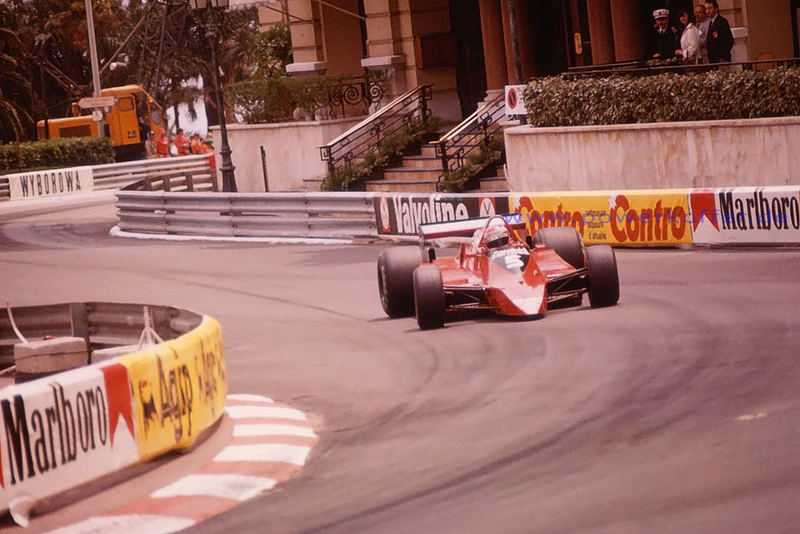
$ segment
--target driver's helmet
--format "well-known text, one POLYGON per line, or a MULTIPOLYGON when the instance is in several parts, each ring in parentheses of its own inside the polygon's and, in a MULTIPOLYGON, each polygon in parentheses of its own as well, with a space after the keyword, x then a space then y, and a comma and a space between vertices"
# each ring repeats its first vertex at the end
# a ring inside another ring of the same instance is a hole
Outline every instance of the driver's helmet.
POLYGON ((490 249, 497 248, 507 245, 510 239, 510 236, 507 228, 503 225, 498 225, 491 227, 486 230, 485 239, 486 246, 490 249))

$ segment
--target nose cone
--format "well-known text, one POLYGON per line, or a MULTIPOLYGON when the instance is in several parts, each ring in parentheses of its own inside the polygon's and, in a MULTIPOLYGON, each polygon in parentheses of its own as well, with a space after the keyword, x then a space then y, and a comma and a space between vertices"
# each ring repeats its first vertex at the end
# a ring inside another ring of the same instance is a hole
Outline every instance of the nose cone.
POLYGON ((544 285, 536 286, 533 287, 519 282, 516 287, 512 286, 508 287, 495 287, 487 289, 488 295, 488 302, 495 309, 498 314, 509 316, 526 316, 541 315, 546 311, 545 304, 545 289, 544 285))

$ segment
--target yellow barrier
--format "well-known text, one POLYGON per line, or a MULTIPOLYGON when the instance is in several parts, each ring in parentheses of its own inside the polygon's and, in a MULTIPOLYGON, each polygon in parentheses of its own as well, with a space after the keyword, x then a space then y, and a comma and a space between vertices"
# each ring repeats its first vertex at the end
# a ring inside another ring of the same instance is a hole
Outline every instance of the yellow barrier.
POLYGON ((222 349, 220 324, 214 319, 205 315, 200 327, 176 339, 117 359, 128 370, 136 414, 137 436, 140 460, 145 461, 171 450, 189 447, 195 442, 199 434, 211 426, 223 413, 227 391, 226 369, 222 349))

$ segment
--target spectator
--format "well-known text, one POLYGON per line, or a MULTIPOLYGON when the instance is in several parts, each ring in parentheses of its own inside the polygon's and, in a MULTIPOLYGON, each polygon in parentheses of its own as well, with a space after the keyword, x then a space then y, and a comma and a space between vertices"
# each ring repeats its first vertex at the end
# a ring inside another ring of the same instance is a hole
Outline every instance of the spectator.
POLYGON ((198 133, 191 134, 190 149, 193 154, 200 154, 204 152, 203 143, 198 133))
POLYGON ((706 39, 707 41, 708 30, 710 21, 708 19, 705 12, 705 8, 704 4, 698 4, 694 7, 695 25, 699 33, 699 37, 700 63, 709 63, 707 46, 706 39))
POLYGON ((137 119, 140 136, 140 140, 146 141, 150 136, 151 134, 149 123, 146 116, 139 115, 137 119))
POLYGON ((719 6, 717 0, 705 1, 705 10, 710 22, 707 37, 707 48, 710 63, 731 62, 731 51, 733 44, 733 38, 729 23, 724 17, 719 14, 719 6))
POLYGON ((170 142, 165 130, 160 129, 157 137, 155 142, 156 144, 156 152, 158 158, 166 158, 170 157, 170 142))
POLYGON ((679 47, 677 33, 674 28, 669 28, 669 10, 665 9, 656 9, 653 13, 656 24, 653 30, 650 41, 650 58, 655 59, 669 60, 675 56, 675 52, 679 47))
POLYGON ((208 159, 210 169, 216 170, 216 162, 213 144, 213 140, 210 133, 209 134, 203 143, 203 152, 208 154, 207 161, 208 159))
POLYGON ((173 140, 173 142, 176 148, 178 156, 190 155, 190 145, 188 139, 185 137, 183 129, 179 128, 173 140))
POLYGON ((149 132, 147 140, 145 141, 145 145, 146 155, 147 159, 152 159, 157 157, 157 149, 156 145, 155 136, 152 131, 149 132))
POLYGON ((699 31, 692 21, 688 10, 681 10, 679 13, 679 19, 683 28, 680 40, 680 48, 674 52, 675 54, 682 57, 685 64, 697 64, 699 61, 699 31))

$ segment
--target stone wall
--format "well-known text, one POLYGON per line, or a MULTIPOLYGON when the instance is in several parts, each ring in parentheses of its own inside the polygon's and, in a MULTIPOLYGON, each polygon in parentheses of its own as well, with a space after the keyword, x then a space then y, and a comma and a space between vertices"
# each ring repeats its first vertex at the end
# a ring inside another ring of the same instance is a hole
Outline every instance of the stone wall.
MULTIPOLYGON (((235 168, 235 176, 239 192, 265 192, 265 185, 261 151, 264 147, 269 191, 300 191, 306 188, 305 180, 320 180, 327 175, 327 165, 320 157, 319 147, 335 138, 363 119, 363 117, 343 119, 286 123, 247 125, 228 124, 227 128, 232 162, 235 168)), ((219 127, 215 126, 211 128, 217 153, 217 169, 222 168, 219 153, 221 142, 219 127)))
POLYGON ((507 154, 507 179, 512 191, 542 191, 659 188, 754 186, 800 184, 800 117, 758 119, 572 127, 536 128, 521 126, 505 129, 505 142, 507 154))

